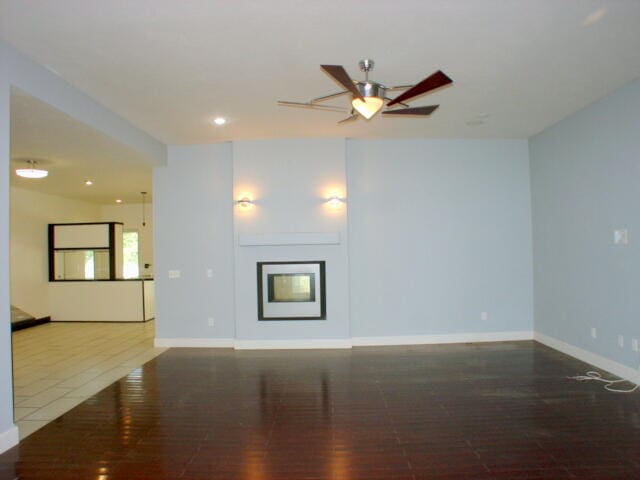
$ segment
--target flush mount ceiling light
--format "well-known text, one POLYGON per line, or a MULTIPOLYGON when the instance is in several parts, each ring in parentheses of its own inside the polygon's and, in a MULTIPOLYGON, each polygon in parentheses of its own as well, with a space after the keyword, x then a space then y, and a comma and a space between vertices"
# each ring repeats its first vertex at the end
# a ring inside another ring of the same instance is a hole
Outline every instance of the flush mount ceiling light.
POLYGON ((89 186, 93 185, 93 181, 89 179, 88 179, 84 182, 85 184, 85 185, 89 186))
POLYGON ((121 204, 123 201, 120 199, 116 199, 115 202, 119 204, 121 204))
POLYGON ((388 87, 381 83, 369 80, 369 73, 374 67, 374 60, 364 59, 359 62, 360 70, 365 73, 365 80, 357 81, 351 79, 342 65, 320 65, 323 71, 345 89, 340 92, 316 98, 308 102, 279 101, 278 104, 282 106, 308 108, 329 111, 350 111, 350 116, 337 123, 344 123, 356 119, 360 116, 368 120, 374 117, 382 108, 387 101, 387 107, 398 105, 404 108, 388 109, 381 113, 385 115, 428 116, 440 106, 434 105, 418 107, 410 107, 405 102, 413 98, 453 83, 449 77, 439 70, 415 85, 404 85, 388 87), (323 104, 323 102, 346 94, 351 94, 351 110, 338 106, 323 104), (387 92, 395 90, 407 90, 393 99, 387 97, 387 92))
POLYGON ((212 121, 212 123, 218 126, 221 126, 227 123, 227 119, 223 117, 215 117, 212 121))
POLYGON ((35 168, 38 163, 34 160, 26 160, 27 165, 28 163, 28 168, 15 169, 16 174, 21 177, 35 179, 43 178, 48 176, 48 171, 43 169, 39 169, 35 168))

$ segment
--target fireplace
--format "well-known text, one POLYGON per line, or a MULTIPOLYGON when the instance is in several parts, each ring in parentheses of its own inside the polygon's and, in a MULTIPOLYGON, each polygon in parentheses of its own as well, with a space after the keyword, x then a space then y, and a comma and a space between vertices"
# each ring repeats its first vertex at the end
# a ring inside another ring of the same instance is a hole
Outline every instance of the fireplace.
POLYGON ((326 320, 325 273, 325 261, 291 261, 289 262, 257 262, 258 309, 258 319, 262 321, 273 320, 326 320))

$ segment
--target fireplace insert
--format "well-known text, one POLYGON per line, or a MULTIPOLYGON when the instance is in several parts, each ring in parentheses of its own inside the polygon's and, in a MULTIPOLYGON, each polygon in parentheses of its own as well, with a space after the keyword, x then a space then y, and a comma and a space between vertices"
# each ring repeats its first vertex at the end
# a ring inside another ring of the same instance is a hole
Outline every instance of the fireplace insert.
POLYGON ((258 314, 258 320, 326 320, 325 277, 325 261, 287 261, 285 262, 257 262, 258 314))

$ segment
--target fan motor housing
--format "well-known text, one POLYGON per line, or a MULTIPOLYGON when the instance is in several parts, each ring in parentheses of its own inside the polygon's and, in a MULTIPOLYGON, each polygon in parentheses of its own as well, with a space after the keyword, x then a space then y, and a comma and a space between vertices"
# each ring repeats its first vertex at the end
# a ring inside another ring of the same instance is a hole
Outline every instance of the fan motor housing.
POLYGON ((378 97, 384 99, 386 98, 386 87, 380 83, 368 81, 363 82, 357 82, 356 87, 363 97, 378 97))

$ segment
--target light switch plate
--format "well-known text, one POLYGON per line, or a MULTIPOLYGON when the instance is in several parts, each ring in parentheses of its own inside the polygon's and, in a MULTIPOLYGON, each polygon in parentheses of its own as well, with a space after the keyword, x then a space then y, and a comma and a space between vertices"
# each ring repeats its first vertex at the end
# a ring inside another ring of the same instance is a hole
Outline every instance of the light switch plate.
POLYGON ((620 348, 624 348, 624 336, 620 334, 618 336, 618 344, 620 348))
POLYGON ((628 243, 628 230, 626 229, 622 229, 618 230, 614 230, 614 244, 619 245, 627 245, 628 243))
POLYGON ((168 273, 168 277, 171 278, 179 278, 181 277, 181 273, 180 270, 169 270, 168 273))
POLYGON ((591 327, 591 337, 595 339, 597 338, 597 329, 595 327, 591 327))
POLYGON ((212 278, 213 276, 213 271, 210 267, 209 269, 206 269, 206 275, 208 278, 212 278))
POLYGON ((632 341, 632 350, 638 352, 639 350, 639 345, 638 340, 637 338, 633 338, 632 341))
POLYGON ((484 321, 487 320, 488 320, 489 317, 488 312, 481 312, 480 317, 480 319, 484 321))

